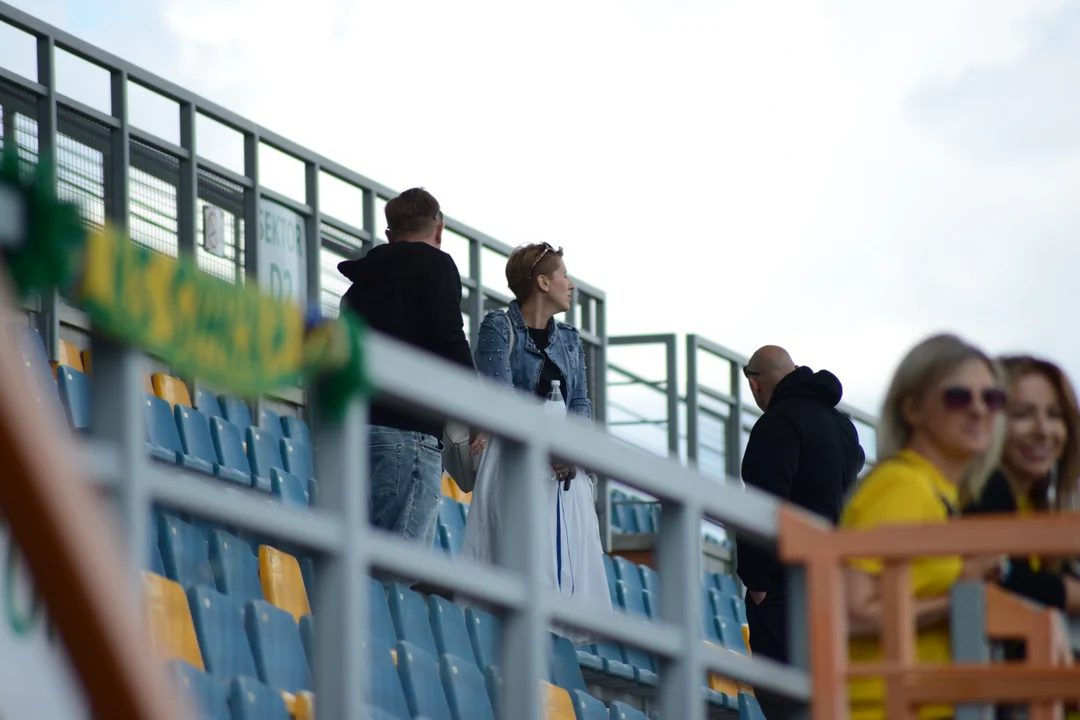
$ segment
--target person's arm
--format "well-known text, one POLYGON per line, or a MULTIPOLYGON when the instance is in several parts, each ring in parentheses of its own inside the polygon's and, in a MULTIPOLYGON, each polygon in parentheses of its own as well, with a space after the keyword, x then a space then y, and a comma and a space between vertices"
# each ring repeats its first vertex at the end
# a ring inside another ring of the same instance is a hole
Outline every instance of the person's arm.
MULTIPOLYGON (((742 464, 743 479, 746 484, 763 490, 786 500, 790 499, 791 485, 799 465, 799 430, 788 416, 775 413, 767 413, 758 420, 751 433, 742 464)), ((738 564, 737 573, 748 590, 757 593, 765 592, 779 562, 773 554, 755 545, 737 541, 738 564)))
MULTIPOLYGON (((1026 558, 1010 558, 1009 573, 1001 584, 1004 588, 1014 593, 1053 608, 1065 609, 1067 602, 1067 588, 1065 576, 1055 573, 1034 571, 1026 558)), ((1080 592, 1074 591, 1075 600, 1080 600, 1080 592)), ((1074 586, 1080 586, 1074 581, 1074 586)))
POLYGON ((573 337, 579 354, 577 372, 578 376, 574 393, 569 399, 568 408, 569 412, 588 419, 592 418, 592 407, 588 392, 586 360, 584 345, 575 329, 573 337))
MULTIPOLYGON (((845 599, 847 612, 849 636, 879 636, 882 629, 883 608, 880 578, 850 567, 844 569, 845 599)), ((921 629, 938 624, 948 619, 950 606, 948 594, 934 597, 916 599, 914 603, 917 629, 921 629)))
POLYGON ((510 340, 509 333, 511 331, 508 323, 496 313, 489 313, 483 320, 480 326, 478 336, 478 345, 476 349, 476 367, 482 377, 508 387, 514 387, 509 349, 510 340))
POLYGON ((432 302, 430 350, 445 359, 475 371, 476 367, 465 331, 461 310, 462 292, 460 275, 452 257, 445 253, 439 253, 436 257, 429 278, 429 292, 432 302))

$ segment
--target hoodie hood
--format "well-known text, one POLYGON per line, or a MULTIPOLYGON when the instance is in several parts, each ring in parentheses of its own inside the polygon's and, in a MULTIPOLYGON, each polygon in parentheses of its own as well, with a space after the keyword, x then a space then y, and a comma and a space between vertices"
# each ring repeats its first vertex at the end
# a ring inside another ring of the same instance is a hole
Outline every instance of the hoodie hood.
POLYGON ((339 272, 352 282, 356 283, 386 261, 392 253, 384 252, 390 247, 389 243, 374 247, 361 258, 340 262, 337 267, 339 272))
POLYGON ((774 391, 770 404, 770 408, 781 402, 794 398, 806 398, 815 400, 830 407, 834 407, 840 403, 843 391, 841 383, 837 377, 829 371, 823 370, 816 372, 807 367, 798 367, 779 382, 774 391))

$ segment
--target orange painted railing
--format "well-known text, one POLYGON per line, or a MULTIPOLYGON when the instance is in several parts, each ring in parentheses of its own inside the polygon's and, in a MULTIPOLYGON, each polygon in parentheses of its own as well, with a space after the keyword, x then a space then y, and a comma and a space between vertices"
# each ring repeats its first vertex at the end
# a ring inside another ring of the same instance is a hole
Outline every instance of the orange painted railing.
POLYGON ((945 524, 884 527, 867 531, 837 531, 795 508, 781 509, 779 553, 783 562, 806 567, 808 615, 815 620, 808 625, 813 701, 812 720, 842 720, 848 717, 846 682, 853 677, 876 676, 885 681, 885 716, 893 720, 915 720, 919 705, 967 703, 1031 704, 1033 720, 1062 718, 1062 702, 1080 700, 1080 667, 1072 667, 1072 655, 1060 613, 1035 606, 995 587, 987 586, 986 632, 989 639, 1023 639, 1027 644, 1026 662, 1001 665, 920 666, 915 657, 915 619, 908 564, 917 557, 951 555, 1080 556, 1080 514, 1024 518, 1008 517, 965 518, 945 524), (881 558, 883 562, 883 662, 871 664, 849 664, 844 589, 844 566, 853 558, 881 558))

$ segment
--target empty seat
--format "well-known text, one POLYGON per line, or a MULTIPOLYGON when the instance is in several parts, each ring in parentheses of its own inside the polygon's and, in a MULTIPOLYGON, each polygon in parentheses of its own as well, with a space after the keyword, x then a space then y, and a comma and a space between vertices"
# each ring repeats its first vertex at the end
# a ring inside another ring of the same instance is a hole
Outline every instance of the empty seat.
POLYGON ((720 638, 716 616, 713 608, 708 588, 702 587, 702 628, 704 639, 708 642, 718 645, 722 645, 720 638))
POLYGON ((610 555, 604 554, 603 559, 605 567, 605 572, 608 585, 610 598, 613 606, 618 608, 618 598, 615 583, 618 579, 615 574, 612 559, 610 555))
POLYGON ((552 633, 550 654, 551 668, 551 681, 556 685, 569 691, 576 690, 586 691, 586 687, 575 648, 569 639, 552 633))
POLYGON ((259 478, 251 472, 251 466, 244 448, 241 429, 231 422, 217 417, 209 419, 212 439, 221 465, 239 471, 247 475, 250 486, 267 492, 271 491, 269 475, 265 478, 259 478))
POLYGON ((250 410, 247 404, 242 400, 234 396, 224 395, 220 395, 218 399, 224 419, 236 425, 243 430, 252 425, 252 420, 250 410))
POLYGON ((764 715, 755 696, 746 692, 740 692, 738 695, 738 707, 740 720, 766 720, 764 715))
POLYGON ((257 672, 244 626, 242 604, 215 590, 204 587, 193 587, 188 590, 188 598, 203 659, 207 672, 224 679, 240 676, 255 677, 257 672))
POLYGON ((631 589, 627 582, 620 580, 616 582, 616 588, 619 607, 625 609, 629 614, 644 617, 648 617, 648 612, 644 604, 643 592, 640 587, 640 583, 638 583, 636 591, 631 589))
POLYGON ((639 596, 644 588, 641 577, 641 573, 638 566, 632 562, 620 556, 613 556, 612 561, 613 569, 617 580, 626 584, 628 590, 633 594, 639 596))
POLYGON ((495 714, 487 693, 483 675, 474 663, 453 655, 444 654, 440 659, 440 668, 443 686, 453 720, 495 720, 495 714))
POLYGON ((465 516, 461 505, 452 499, 445 496, 441 496, 438 516, 439 536, 443 549, 455 556, 459 554, 464 539, 465 525, 465 516))
POLYGON ((300 631, 301 639, 310 668, 315 666, 314 642, 315 636, 314 620, 312 615, 304 615, 298 623, 300 631))
POLYGON ((457 605, 442 597, 431 595, 428 600, 430 623, 438 653, 442 655, 453 655, 476 665, 476 658, 469 635, 463 610, 457 605))
POLYGON ((501 624, 498 618, 491 614, 475 608, 466 608, 466 620, 471 642, 478 665, 484 667, 500 665, 501 651, 501 624))
POLYGON ((315 720, 315 702, 314 695, 310 693, 300 693, 296 698, 293 715, 293 720, 315 720))
POLYGON ((656 532, 654 524, 654 519, 653 510, 658 507, 655 503, 640 503, 632 506, 639 533, 652 534, 656 532))
POLYGON ((222 411, 217 396, 211 391, 205 388, 201 388, 197 386, 195 392, 195 408, 204 414, 207 418, 216 417, 222 417, 222 411))
POLYGON ((192 405, 190 395, 186 383, 176 377, 162 373, 154 373, 151 378, 154 394, 165 401, 171 406, 182 405, 190 407, 192 405))
POLYGON ((715 575, 716 583, 716 588, 721 592, 730 596, 738 596, 738 587, 735 578, 731 575, 724 573, 718 573, 715 575))
POLYGON ((149 533, 151 539, 150 558, 150 564, 149 569, 154 573, 166 578, 167 576, 162 556, 157 541, 157 534, 156 523, 152 518, 149 533))
POLYGON ((363 639, 361 648, 367 655, 364 667, 369 670, 365 701, 401 720, 412 718, 392 652, 392 647, 374 639, 363 639))
POLYGON ((63 413, 46 350, 41 335, 30 326, 19 323, 12 323, 9 327, 9 332, 13 335, 27 372, 28 380, 32 383, 35 399, 40 407, 48 408, 50 412, 63 413))
POLYGON ((214 469, 213 463, 187 454, 184 450, 174 415, 170 406, 165 400, 152 395, 144 395, 145 403, 144 412, 152 457, 160 460, 181 465, 186 468, 213 475, 214 469))
POLYGON ((221 464, 213 440, 208 419, 201 411, 177 403, 174 407, 174 415, 184 452, 188 455, 210 463, 215 476, 243 486, 250 486, 250 474, 221 464))
POLYGON ((542 682, 542 689, 541 696, 546 711, 544 717, 548 720, 575 720, 575 708, 568 692, 564 689, 546 682, 542 682))
POLYGON ((307 425, 302 419, 289 416, 281 417, 282 429, 285 437, 304 443, 310 446, 311 444, 310 431, 307 425))
POLYGON ((584 691, 580 690, 576 690, 571 693, 571 697, 576 715, 576 720, 609 720, 608 708, 601 701, 584 691))
POLYGON ((659 584, 659 578, 657 572, 648 566, 640 565, 638 569, 641 576, 642 587, 653 595, 654 599, 658 599, 660 591, 659 584))
POLYGON ((302 574, 297 560, 294 556, 267 545, 260 545, 259 550, 259 561, 260 575, 264 596, 269 603, 290 613, 296 622, 305 615, 312 614, 302 574))
POLYGON ((430 720, 453 720, 435 656, 411 643, 403 641, 398 643, 398 668, 411 717, 424 716, 430 720))
POLYGON ((290 506, 308 508, 309 500, 305 487, 305 483, 298 477, 292 473, 275 470, 271 473, 271 491, 275 498, 290 506))
POLYGON ((69 423, 72 429, 79 431, 88 431, 91 426, 91 392, 89 376, 78 370, 64 366, 60 366, 57 371, 57 387, 61 401, 69 423))
POLYGON ((359 720, 401 720, 401 719, 374 705, 365 705, 361 707, 361 712, 359 720))
POLYGON ((228 595, 241 606, 249 600, 264 598, 258 567, 258 562, 248 542, 221 529, 214 529, 209 534, 208 544, 210 561, 216 587, 219 591, 228 595))
POLYGON ((90 349, 81 350, 80 356, 82 363, 84 372, 89 375, 92 375, 92 361, 91 363, 92 354, 90 349))
POLYGON ((617 644, 605 641, 591 645, 591 653, 601 659, 603 666, 603 670, 606 674, 632 681, 635 681, 635 673, 633 668, 625 662, 621 648, 617 644))
POLYGON ((285 470, 278 443, 278 438, 257 428, 247 427, 246 434, 247 453, 252 472, 259 477, 270 478, 274 469, 285 470))
POLYGON ((226 684, 219 679, 201 671, 182 661, 177 660, 169 663, 169 669, 177 686, 188 699, 190 708, 197 712, 199 720, 232 720, 228 700, 228 692, 226 684))
POLYGON ((209 559, 207 545, 202 536, 194 527, 172 515, 161 515, 158 519, 158 540, 167 577, 178 582, 185 588, 200 585, 211 588, 216 587, 213 571, 209 559))
POLYGON ((281 693, 252 678, 235 678, 232 684, 230 698, 230 703, 233 714, 233 720, 291 720, 281 693))
POLYGON ((382 583, 373 578, 369 578, 369 597, 370 619, 369 631, 373 638, 391 648, 395 646, 398 640, 397 633, 390 613, 386 591, 382 583))
POLYGON ((742 626, 732 619, 728 618, 718 617, 717 622, 721 643, 726 648, 745 655, 749 653, 742 630, 742 626))
POLYGON ((59 338, 58 343, 58 348, 57 361, 53 366, 57 368, 62 367, 67 367, 80 372, 85 372, 85 370, 79 350, 75 345, 68 341, 59 338))
POLYGON ((149 627, 149 634, 156 657, 162 661, 181 660, 199 670, 205 670, 186 595, 180 584, 161 576, 145 571, 141 574, 144 600, 144 609, 149 627))
POLYGON ((388 599, 391 615, 399 640, 406 641, 433 656, 437 656, 438 652, 429 620, 428 607, 420 594, 399 583, 393 583, 388 588, 388 599))
POLYGON ((279 445, 285 470, 305 480, 315 477, 314 467, 311 452, 310 445, 304 442, 287 438, 280 438, 279 445))
POLYGON ((282 425, 280 415, 276 412, 270 409, 264 407, 259 410, 258 415, 258 427, 266 432, 279 438, 283 435, 282 425))
POLYGON ((311 672, 305 657, 298 626, 293 616, 265 601, 253 600, 248 603, 245 609, 245 625, 259 676, 262 681, 274 688, 295 694, 301 691, 312 689, 311 672))
POLYGON ((611 720, 649 720, 643 712, 620 701, 613 701, 610 707, 610 716, 611 720))

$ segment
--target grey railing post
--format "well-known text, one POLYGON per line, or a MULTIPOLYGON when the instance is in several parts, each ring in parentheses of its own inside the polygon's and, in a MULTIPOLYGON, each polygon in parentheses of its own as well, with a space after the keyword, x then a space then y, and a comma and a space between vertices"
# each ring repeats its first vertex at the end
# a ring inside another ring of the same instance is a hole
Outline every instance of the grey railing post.
POLYGON ((698 469, 699 453, 699 395, 697 362, 698 340, 697 335, 691 334, 686 337, 686 365, 687 379, 686 402, 687 428, 687 456, 688 466, 692 469, 698 469))
POLYGON ((705 668, 701 660, 702 635, 700 626, 702 614, 701 569, 701 512, 699 506, 691 502, 677 505, 666 501, 662 504, 657 553, 660 588, 660 613, 663 620, 677 625, 681 631, 684 650, 678 657, 662 661, 659 672, 661 713, 664 718, 679 718, 683 720, 704 720, 704 700, 705 668))
MULTIPOLYGON (((985 586, 982 582, 963 581, 955 584, 951 591, 950 622, 950 631, 953 661, 959 663, 970 663, 987 664, 991 661, 990 644, 986 635, 986 607, 985 586)), ((994 707, 988 703, 981 705, 961 705, 956 708, 956 720, 994 720, 994 707)))

